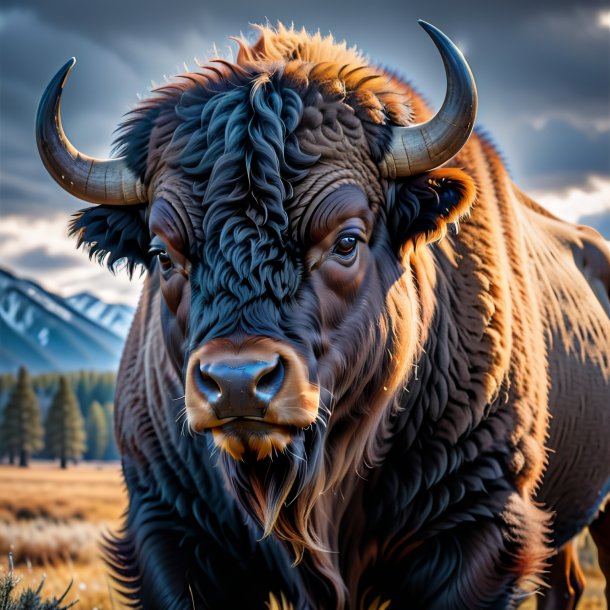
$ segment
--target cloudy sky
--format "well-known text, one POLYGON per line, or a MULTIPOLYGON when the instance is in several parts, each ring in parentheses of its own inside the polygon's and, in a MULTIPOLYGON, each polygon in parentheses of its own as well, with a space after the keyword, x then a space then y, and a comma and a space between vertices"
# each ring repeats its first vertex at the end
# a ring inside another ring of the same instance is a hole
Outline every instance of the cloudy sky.
POLYGON ((69 137, 78 148, 93 156, 108 157, 113 131, 124 114, 157 83, 177 73, 195 69, 195 57, 202 61, 214 53, 215 46, 224 56, 230 52, 229 36, 248 31, 250 23, 281 21, 328 33, 359 47, 374 62, 394 68, 407 77, 436 108, 444 95, 444 72, 436 50, 416 22, 420 17, 438 26, 457 42, 470 62, 480 91, 478 126, 493 137, 518 185, 561 217, 594 225, 610 241, 610 3, 593 1, 537 0, 439 2, 434 0, 353 0, 341 3, 324 0, 303 0, 298 3, 276 0, 109 0, 90 2, 79 0, 4 0, 0 9, 0 206, 0 264, 65 296, 86 289, 110 301, 135 302, 139 285, 96 266, 66 238, 67 218, 83 205, 57 187, 39 162, 34 139, 34 117, 38 100, 51 76, 71 55, 78 59, 62 100, 63 123, 69 137))

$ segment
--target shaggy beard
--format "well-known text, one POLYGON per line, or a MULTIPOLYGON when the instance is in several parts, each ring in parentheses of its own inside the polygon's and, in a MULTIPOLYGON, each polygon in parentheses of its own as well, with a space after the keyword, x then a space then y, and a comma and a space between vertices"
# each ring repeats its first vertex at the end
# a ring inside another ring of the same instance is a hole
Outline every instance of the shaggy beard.
MULTIPOLYGON (((340 435, 343 441, 329 451, 329 438, 333 432, 329 427, 330 410, 322 409, 316 424, 305 430, 294 428, 291 442, 282 454, 259 461, 254 454, 246 455, 242 461, 237 461, 224 451, 219 455, 222 471, 229 489, 245 512, 263 528, 263 538, 272 534, 287 544, 294 554, 294 567, 305 558, 306 570, 313 570, 325 584, 324 588, 329 596, 327 607, 344 608, 347 590, 337 562, 338 555, 332 550, 333 541, 328 515, 332 513, 333 494, 327 492, 346 478, 348 472, 357 472, 364 459, 369 465, 375 465, 382 453, 377 446, 377 434, 356 434, 350 425, 340 435)), ((383 404, 377 411, 371 425, 378 431, 383 414, 391 412, 383 404)), ((367 431, 367 426, 360 427, 367 431)))
POLYGON ((310 517, 316 500, 323 488, 321 459, 323 439, 321 431, 323 427, 316 425, 306 430, 294 429, 292 441, 283 453, 268 459, 258 461, 254 456, 245 457, 243 461, 237 461, 224 451, 221 455, 221 464, 228 486, 243 508, 263 529, 263 537, 273 534, 291 545, 295 558, 295 565, 301 561, 305 549, 323 551, 328 550, 313 529, 310 517))

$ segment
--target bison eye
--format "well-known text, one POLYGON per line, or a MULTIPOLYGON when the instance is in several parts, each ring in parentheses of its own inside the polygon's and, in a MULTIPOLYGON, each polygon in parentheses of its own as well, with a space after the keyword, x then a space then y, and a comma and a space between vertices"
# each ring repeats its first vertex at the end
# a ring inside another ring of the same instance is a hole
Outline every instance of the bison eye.
POLYGON ((163 270, 167 270, 172 267, 172 263, 171 259, 168 254, 164 251, 160 251, 157 255, 157 257, 159 261, 160 266, 163 270))
POLYGON ((351 235, 344 235, 339 238, 333 247, 332 254, 344 260, 349 260, 353 258, 357 252, 358 242, 358 237, 350 234, 351 235))
POLYGON ((171 258, 165 249, 157 246, 158 247, 152 247, 149 251, 149 255, 157 257, 161 270, 165 272, 170 270, 174 266, 171 258))

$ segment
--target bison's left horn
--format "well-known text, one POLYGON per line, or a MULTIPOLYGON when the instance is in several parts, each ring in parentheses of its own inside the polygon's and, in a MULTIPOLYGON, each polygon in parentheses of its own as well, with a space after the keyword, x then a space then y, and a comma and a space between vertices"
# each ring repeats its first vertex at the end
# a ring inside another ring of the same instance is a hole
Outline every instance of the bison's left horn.
POLYGON ((46 89, 39 104, 36 122, 36 134, 39 153, 46 168, 50 174, 66 191, 83 200, 97 204, 124 205, 138 204, 146 201, 145 190, 141 181, 137 179, 127 166, 124 158, 109 159, 105 160, 92 158, 81 153, 70 143, 63 130, 60 114, 60 101, 64 83, 75 62, 73 57, 59 70, 46 89))
POLYGON ((468 139, 473 129, 477 108, 477 94, 475 82, 469 66, 461 52, 450 39, 437 28, 423 21, 418 21, 424 30, 428 33, 440 52, 445 68, 447 80, 447 89, 445 99, 439 112, 427 122, 409 127, 394 127, 391 149, 379 166, 383 176, 392 179, 426 172, 440 166, 460 151, 468 139))

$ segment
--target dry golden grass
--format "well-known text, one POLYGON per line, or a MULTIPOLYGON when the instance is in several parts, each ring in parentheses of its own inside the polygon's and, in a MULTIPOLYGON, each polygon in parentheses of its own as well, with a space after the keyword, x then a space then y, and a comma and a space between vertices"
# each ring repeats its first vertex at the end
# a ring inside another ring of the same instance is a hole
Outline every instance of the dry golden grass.
MULTIPOLYGON (((119 610, 125 607, 117 593, 111 593, 112 583, 98 549, 101 533, 118 530, 127 500, 118 464, 91 465, 83 464, 62 471, 56 464, 34 463, 31 468, 25 469, 0 465, 0 575, 5 574, 8 567, 7 554, 12 549, 16 560, 15 575, 23 578, 19 587, 30 586, 36 588, 45 573, 47 578, 42 592, 47 596, 61 596, 72 579, 73 585, 65 601, 80 600, 74 610, 119 610)), ((583 537, 580 546, 580 557, 587 580, 585 595, 579 606, 579 610, 607 610, 603 594, 604 580, 597 566, 594 551, 589 541, 583 537)), ((529 599, 520 610, 535 610, 535 599, 529 599)))
POLYGON ((103 526, 88 522, 69 520, 65 522, 55 522, 40 518, 32 520, 21 520, 9 523, 0 521, 0 557, 6 557, 12 551, 15 562, 28 562, 39 564, 45 564, 70 561, 88 563, 95 559, 99 552, 98 542, 103 526))
POLYGON ((118 522, 126 506, 126 497, 118 463, 84 463, 61 471, 57 463, 45 462, 34 462, 28 469, 0 465, 0 520, 9 522, 19 519, 31 519, 37 517, 58 520, 84 520, 95 523, 103 521, 118 522))
POLYGON ((30 586, 36 588, 44 574, 46 579, 42 592, 48 597, 61 595, 72 579, 73 585, 65 601, 80 600, 74 609, 91 610, 117 610, 124 607, 118 595, 111 596, 112 583, 100 554, 99 545, 102 534, 118 530, 127 500, 118 464, 81 464, 63 471, 54 463, 35 463, 25 469, 0 465, 0 574, 5 574, 8 568, 8 552, 12 550, 15 560, 15 575, 22 578, 19 588, 30 586))
MULTIPOLYGON (((73 610, 126 610, 127 606, 122 602, 119 595, 112 591, 112 582, 101 559, 97 559, 89 563, 70 563, 51 564, 44 566, 32 566, 21 564, 15 565, 15 576, 22 578, 16 591, 28 587, 37 588, 44 575, 46 579, 41 594, 44 598, 57 597, 61 596, 72 580, 72 585, 65 599, 66 604, 78 600, 73 610)), ((6 574, 7 568, 3 566, 0 570, 0 577, 6 574)))

